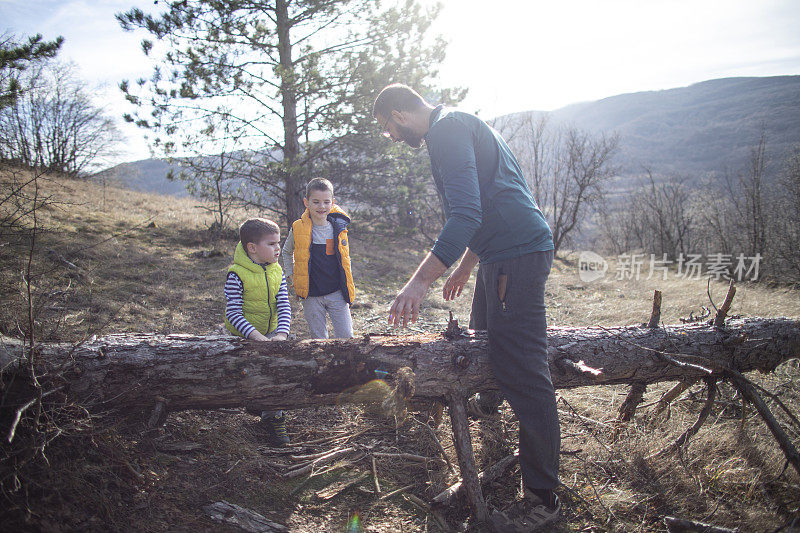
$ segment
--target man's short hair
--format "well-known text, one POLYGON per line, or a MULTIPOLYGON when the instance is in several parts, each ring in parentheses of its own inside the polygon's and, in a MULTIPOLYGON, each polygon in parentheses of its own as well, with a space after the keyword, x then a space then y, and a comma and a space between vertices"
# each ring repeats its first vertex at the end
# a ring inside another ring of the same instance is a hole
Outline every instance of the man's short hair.
POLYGON ((387 86, 381 90, 374 103, 373 108, 373 116, 378 116, 389 117, 393 110, 410 112, 415 111, 425 106, 427 103, 417 92, 407 85, 396 83, 387 86))
POLYGON ((274 221, 263 218, 251 218, 242 223, 239 229, 239 235, 242 246, 246 248, 247 244, 251 242, 257 244, 263 240, 266 236, 274 234, 280 235, 280 228, 274 221))
POLYGON ((334 193, 334 189, 332 184, 329 180, 322 178, 314 178, 309 181, 306 187, 305 196, 308 200, 312 191, 327 191, 331 193, 332 197, 334 193))

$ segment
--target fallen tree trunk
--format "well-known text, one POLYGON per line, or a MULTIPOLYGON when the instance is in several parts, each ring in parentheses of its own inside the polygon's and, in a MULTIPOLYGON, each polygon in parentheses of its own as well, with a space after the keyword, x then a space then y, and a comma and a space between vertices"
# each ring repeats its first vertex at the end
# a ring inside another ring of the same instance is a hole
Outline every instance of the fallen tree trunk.
MULTIPOLYGON (((77 346, 65 344, 42 344, 35 349, 40 376, 56 376, 66 382, 71 396, 90 400, 106 407, 151 408, 161 400, 172 410, 230 407, 285 408, 338 403, 354 392, 361 399, 371 391, 388 390, 379 383, 371 387, 358 387, 374 380, 400 381, 400 394, 405 397, 437 398, 497 388, 488 366, 486 335, 461 333, 446 338, 433 334, 406 336, 369 335, 357 340, 314 340, 259 343, 225 336, 130 334, 109 335, 77 346), (406 366, 412 373, 399 371, 406 366)), ((553 382, 556 388, 631 383, 646 384, 663 381, 690 380, 704 376, 701 368, 671 364, 658 352, 700 356, 740 372, 771 371, 784 360, 800 357, 800 322, 788 318, 728 320, 723 330, 704 323, 655 328, 639 327, 597 328, 548 328, 548 354, 553 382)), ((24 353, 21 341, 0 337, 0 367, 4 373, 15 372, 24 353)))

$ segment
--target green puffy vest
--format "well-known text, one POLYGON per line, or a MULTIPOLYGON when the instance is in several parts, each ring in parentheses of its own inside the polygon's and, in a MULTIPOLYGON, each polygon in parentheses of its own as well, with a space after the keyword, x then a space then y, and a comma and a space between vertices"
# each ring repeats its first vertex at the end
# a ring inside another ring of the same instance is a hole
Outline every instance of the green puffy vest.
MULTIPOLYGON (((243 312, 245 319, 261 333, 266 335, 276 329, 278 321, 277 312, 277 294, 280 288, 283 276, 282 268, 278 262, 262 266, 253 262, 248 256, 240 241, 235 248, 234 263, 229 267, 228 272, 235 272, 241 280, 243 285, 243 312)), ((226 328, 235 335, 241 335, 225 317, 226 328)))

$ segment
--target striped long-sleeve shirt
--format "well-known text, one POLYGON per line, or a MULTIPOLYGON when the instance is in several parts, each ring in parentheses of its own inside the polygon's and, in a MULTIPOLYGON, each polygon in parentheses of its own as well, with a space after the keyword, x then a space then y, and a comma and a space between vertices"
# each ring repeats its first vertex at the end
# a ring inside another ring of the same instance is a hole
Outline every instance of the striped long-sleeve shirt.
MULTIPOLYGON (((225 285, 226 311, 226 318, 246 339, 255 328, 243 315, 243 285, 241 280, 235 272, 229 272, 225 285)), ((271 334, 283 333, 289 335, 291 319, 291 307, 289 299, 286 278, 282 276, 280 288, 276 296, 276 302, 278 317, 277 327, 271 334)))

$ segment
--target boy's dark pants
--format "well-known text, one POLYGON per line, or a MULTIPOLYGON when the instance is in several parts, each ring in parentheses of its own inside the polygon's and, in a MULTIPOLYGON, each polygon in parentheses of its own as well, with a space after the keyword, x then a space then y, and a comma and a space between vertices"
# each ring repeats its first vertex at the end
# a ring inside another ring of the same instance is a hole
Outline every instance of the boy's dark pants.
POLYGON ((547 360, 546 311, 544 300, 545 286, 553 261, 553 251, 531 253, 515 258, 479 266, 472 306, 470 325, 471 329, 488 330, 490 364, 502 393, 512 408, 520 423, 520 462, 524 486, 533 489, 553 489, 559 485, 558 475, 560 442, 560 430, 555 395, 547 360), (501 297, 503 276, 505 280, 505 295, 501 297))

